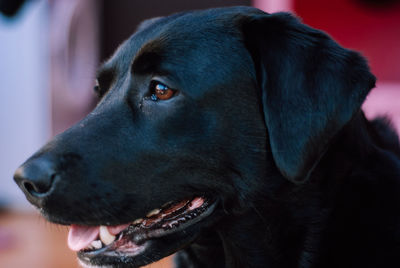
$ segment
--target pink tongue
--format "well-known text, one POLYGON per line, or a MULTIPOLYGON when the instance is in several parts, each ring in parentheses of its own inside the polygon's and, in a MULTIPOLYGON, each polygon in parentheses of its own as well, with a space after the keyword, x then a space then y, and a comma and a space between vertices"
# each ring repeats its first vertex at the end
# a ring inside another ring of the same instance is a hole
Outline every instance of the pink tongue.
MULTIPOLYGON (((68 245, 70 249, 74 251, 78 251, 83 249, 87 247, 92 242, 97 239, 99 235, 99 231, 100 227, 98 226, 84 226, 76 225, 72 224, 68 236, 68 245)), ((107 228, 110 234, 116 235, 129 226, 131 224, 121 224, 123 225, 108 226, 107 228)))
POLYGON ((70 230, 69 229, 68 240, 68 245, 71 250, 76 251, 82 250, 98 237, 99 233, 99 226, 91 227, 93 226, 84 226, 76 225, 72 224, 70 230))

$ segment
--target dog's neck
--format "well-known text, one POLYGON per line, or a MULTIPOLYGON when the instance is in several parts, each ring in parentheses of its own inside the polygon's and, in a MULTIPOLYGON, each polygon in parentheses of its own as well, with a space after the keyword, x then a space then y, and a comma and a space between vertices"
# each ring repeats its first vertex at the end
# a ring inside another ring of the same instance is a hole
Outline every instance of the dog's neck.
MULTIPOLYGON (((261 193, 257 202, 248 205, 248 211, 224 217, 223 221, 215 225, 212 231, 202 234, 203 238, 181 252, 181 256, 186 255, 185 263, 176 267, 227 267, 231 268, 242 267, 265 267, 269 268, 296 267, 331 267, 327 262, 322 265, 316 257, 330 252, 318 252, 322 248, 329 248, 336 252, 346 246, 345 241, 350 237, 358 235, 357 230, 335 220, 336 218, 345 219, 350 222, 356 222, 360 219, 352 212, 351 208, 341 207, 340 202, 346 202, 347 198, 342 191, 350 191, 346 185, 355 172, 367 168, 364 161, 358 161, 359 166, 350 159, 362 159, 378 153, 375 148, 366 144, 374 144, 379 137, 374 137, 374 129, 364 130, 373 127, 366 120, 361 112, 336 138, 332 145, 334 150, 329 150, 315 170, 311 179, 306 185, 296 186, 282 178, 271 194, 271 185, 265 186, 269 192, 267 197, 261 193), (336 204, 338 196, 343 199, 336 204), (337 234, 332 236, 330 232, 337 234)), ((347 261, 346 257, 335 256, 336 262, 347 261)), ((365 228, 366 233, 372 230, 365 228)), ((363 246, 356 244, 359 248, 363 246)))
POLYGON ((287 211, 286 213, 283 207, 279 210, 266 212, 254 208, 243 214, 224 219, 221 223, 217 224, 213 230, 203 233, 200 239, 178 254, 176 267, 181 268, 186 267, 201 268, 199 267, 216 268, 226 267, 233 268, 245 267, 247 268, 264 267, 272 268, 279 267, 297 267, 293 261, 301 261, 302 258, 312 258, 311 253, 307 252, 303 245, 307 242, 310 246, 315 242, 309 237, 307 237, 307 229, 303 226, 296 226, 293 228, 293 220, 287 211))
POLYGON ((195 268, 205 267, 210 268, 218 268, 227 267, 231 268, 248 267, 269 267, 270 260, 265 253, 268 252, 266 240, 269 238, 266 234, 266 229, 261 220, 257 219, 257 217, 251 216, 250 213, 242 215, 242 220, 232 218, 226 220, 232 223, 226 224, 225 220, 219 224, 217 224, 213 230, 208 230, 202 233, 201 237, 197 241, 178 253, 176 259, 176 268, 188 267, 195 268))
POLYGON ((263 217, 269 217, 266 215, 258 214, 261 212, 254 210, 240 217, 242 219, 234 222, 237 224, 226 225, 226 227, 218 231, 225 251, 225 267, 273 267, 274 260, 271 255, 271 247, 274 243, 268 220, 263 217))

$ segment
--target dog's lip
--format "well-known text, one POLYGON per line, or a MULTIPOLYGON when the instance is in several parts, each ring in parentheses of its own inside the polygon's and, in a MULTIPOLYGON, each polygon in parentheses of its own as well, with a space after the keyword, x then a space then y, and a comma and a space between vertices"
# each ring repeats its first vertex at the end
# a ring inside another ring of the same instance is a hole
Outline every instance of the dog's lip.
POLYGON ((132 224, 138 230, 142 230, 156 229, 153 227, 160 227, 164 229, 169 229, 178 222, 174 221, 180 220, 179 215, 187 210, 191 211, 203 205, 205 201, 202 197, 197 197, 192 199, 188 199, 178 202, 169 202, 163 205, 161 209, 154 209, 147 213, 145 218, 137 219, 131 223, 111 226, 89 226, 72 224, 68 235, 68 245, 71 250, 78 251, 89 247, 89 249, 93 248, 98 248, 111 243, 115 241, 116 236, 126 229, 132 224), (169 220, 169 224, 164 222, 169 220))
MULTIPOLYGON (((209 199, 205 199, 203 204, 199 207, 197 211, 200 214, 194 218, 182 223, 177 227, 166 230, 160 228, 144 230, 137 226, 131 225, 122 231, 114 242, 97 250, 90 250, 86 249, 78 251, 78 256, 80 260, 88 264, 92 264, 95 263, 97 265, 102 264, 102 260, 106 259, 109 264, 129 261, 129 259, 133 259, 145 253, 153 244, 158 242, 158 239, 169 239, 177 244, 180 241, 175 241, 182 237, 192 236, 190 231, 186 231, 189 229, 193 229, 200 222, 212 214, 217 204, 217 201, 212 201, 209 199), (175 238, 174 233, 179 238, 175 238)), ((173 253, 175 251, 170 251, 166 256, 173 253)), ((155 261, 154 258, 149 258, 149 260, 155 261)), ((146 258, 143 259, 146 263, 146 258)))

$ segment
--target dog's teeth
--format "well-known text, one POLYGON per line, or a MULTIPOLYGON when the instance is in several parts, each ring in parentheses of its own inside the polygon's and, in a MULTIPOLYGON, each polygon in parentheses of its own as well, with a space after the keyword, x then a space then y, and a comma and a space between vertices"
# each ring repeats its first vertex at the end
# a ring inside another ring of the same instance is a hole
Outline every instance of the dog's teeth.
POLYGON ((89 245, 93 248, 96 249, 100 249, 102 246, 102 242, 100 240, 96 240, 94 241, 89 245))
POLYGON ((168 206, 171 205, 172 202, 170 201, 168 202, 167 202, 160 207, 164 208, 168 206))
POLYGON ((148 218, 153 216, 159 214, 161 210, 159 209, 155 209, 151 211, 146 215, 147 218, 148 216, 148 218))
POLYGON ((142 223, 144 220, 142 218, 138 218, 140 219, 136 219, 135 221, 131 222, 135 225, 142 223))
POLYGON ((99 235, 101 240, 105 245, 109 245, 110 244, 114 241, 116 237, 114 235, 110 234, 107 227, 105 226, 100 226, 99 235))

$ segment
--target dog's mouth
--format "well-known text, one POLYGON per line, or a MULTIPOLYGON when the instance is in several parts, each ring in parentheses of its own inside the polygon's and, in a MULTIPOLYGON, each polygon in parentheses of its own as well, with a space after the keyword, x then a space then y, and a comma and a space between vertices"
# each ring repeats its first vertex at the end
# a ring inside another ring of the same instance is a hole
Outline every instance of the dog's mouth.
POLYGON ((208 216, 214 211, 217 202, 213 202, 211 199, 203 197, 196 197, 191 199, 187 199, 177 202, 170 202, 161 207, 161 209, 155 209, 151 211, 143 218, 137 219, 131 223, 114 226, 86 226, 72 225, 68 237, 68 244, 71 249, 78 252, 78 256, 81 262, 86 265, 110 265, 129 264, 129 267, 139 267, 158 260, 175 252, 185 246, 196 238, 196 234, 200 232, 201 224, 197 224, 208 216))

